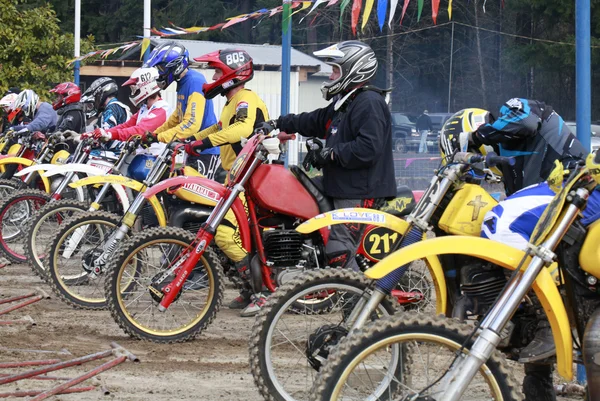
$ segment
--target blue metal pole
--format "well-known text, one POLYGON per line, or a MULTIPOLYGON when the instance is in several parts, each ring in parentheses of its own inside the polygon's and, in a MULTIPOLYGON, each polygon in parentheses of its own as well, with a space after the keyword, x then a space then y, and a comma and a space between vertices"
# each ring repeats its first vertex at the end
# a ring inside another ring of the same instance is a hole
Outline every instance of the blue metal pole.
POLYGON ((79 86, 80 80, 80 61, 78 60, 74 62, 74 83, 79 86))
MULTIPOLYGON (((282 27, 282 64, 281 75, 282 79, 281 90, 281 115, 289 114, 290 100, 290 76, 291 54, 291 0, 283 0, 282 27)), ((288 152, 286 152, 285 159, 285 166, 288 167, 288 152)))
POLYGON ((585 148, 589 150, 591 141, 591 43, 590 34, 591 30, 590 21, 590 10, 591 12, 590 0, 576 0, 576 62, 576 111, 577 137, 585 148))

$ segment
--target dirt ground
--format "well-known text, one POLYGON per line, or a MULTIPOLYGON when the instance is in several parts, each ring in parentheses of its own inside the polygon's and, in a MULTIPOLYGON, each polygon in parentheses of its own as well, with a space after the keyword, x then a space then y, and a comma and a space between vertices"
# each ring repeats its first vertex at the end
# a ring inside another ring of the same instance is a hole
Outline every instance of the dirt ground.
MULTIPOLYGON (((27 265, 10 265, 0 271, 0 298, 22 295, 41 289, 50 295, 50 299, 46 299, 4 316, 2 320, 17 319, 29 315, 36 323, 32 326, 0 326, 0 362, 56 358, 65 360, 90 354, 110 348, 110 342, 116 342, 133 353, 140 359, 139 363, 126 362, 81 385, 98 385, 98 389, 85 393, 57 396, 52 399, 85 401, 96 400, 236 400, 258 401, 262 399, 255 387, 248 365, 247 341, 254 319, 239 317, 238 312, 222 308, 213 324, 196 341, 174 345, 165 345, 142 342, 129 339, 114 322, 107 311, 84 311, 72 309, 53 296, 49 287, 31 273, 27 265), (73 355, 12 351, 14 349, 57 351, 66 350, 73 355), (106 395, 99 389, 101 384, 111 393, 106 395)), ((17 390, 48 389, 53 381, 23 380, 15 384, 0 386, 0 393, 17 390)), ((51 375, 64 377, 74 377, 101 363, 97 361, 79 367, 66 369, 51 375)), ((235 295, 234 290, 228 290, 224 302, 228 303, 235 295)), ((17 370, 2 369, 0 373, 11 373, 17 370)), ((558 398, 562 400, 572 400, 581 398, 558 398)))

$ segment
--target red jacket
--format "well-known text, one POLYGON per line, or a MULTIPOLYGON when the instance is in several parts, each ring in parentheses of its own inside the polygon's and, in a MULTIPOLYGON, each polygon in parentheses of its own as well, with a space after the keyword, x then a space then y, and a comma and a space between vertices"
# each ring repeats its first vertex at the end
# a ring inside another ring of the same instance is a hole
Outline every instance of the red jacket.
POLYGON ((125 141, 133 135, 140 135, 146 132, 153 132, 166 121, 168 105, 163 99, 158 99, 149 110, 145 104, 144 104, 137 113, 124 123, 116 126, 107 130, 107 132, 111 134, 113 140, 125 141))

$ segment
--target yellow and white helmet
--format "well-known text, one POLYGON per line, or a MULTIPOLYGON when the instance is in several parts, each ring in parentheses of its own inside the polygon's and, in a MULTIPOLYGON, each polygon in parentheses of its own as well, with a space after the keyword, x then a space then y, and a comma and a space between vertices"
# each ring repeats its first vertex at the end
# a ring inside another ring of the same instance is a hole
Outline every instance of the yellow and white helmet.
POLYGON ((488 111, 476 108, 468 108, 457 112, 446 121, 441 130, 439 138, 439 144, 440 152, 444 165, 448 157, 457 151, 460 152, 473 151, 485 155, 490 152, 494 151, 493 147, 484 145, 477 149, 469 148, 469 139, 472 133, 476 131, 481 126, 494 121, 492 114, 488 111))

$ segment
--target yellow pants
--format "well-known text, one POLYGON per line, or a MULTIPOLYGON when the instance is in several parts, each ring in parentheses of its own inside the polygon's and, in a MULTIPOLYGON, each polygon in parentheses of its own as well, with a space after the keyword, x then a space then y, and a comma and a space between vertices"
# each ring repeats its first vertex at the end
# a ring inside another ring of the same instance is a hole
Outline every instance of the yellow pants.
MULTIPOLYGON (((247 251, 242 246, 239 228, 239 225, 231 208, 226 214, 222 223, 217 229, 215 236, 215 242, 220 249, 224 252, 226 256, 234 262, 239 262, 247 255, 247 251)), ((245 204, 245 198, 243 192, 239 196, 240 200, 245 204)))

